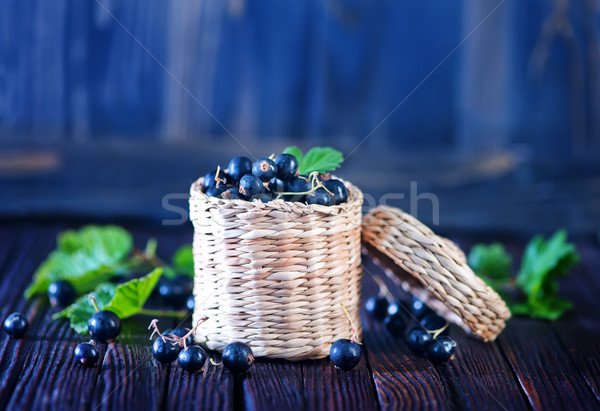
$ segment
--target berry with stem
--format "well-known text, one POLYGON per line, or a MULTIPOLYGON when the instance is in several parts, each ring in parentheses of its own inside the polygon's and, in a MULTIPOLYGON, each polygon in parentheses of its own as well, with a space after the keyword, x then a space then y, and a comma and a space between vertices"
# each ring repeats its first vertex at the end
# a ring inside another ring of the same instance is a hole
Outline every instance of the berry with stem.
POLYGON ((165 364, 171 363, 176 359, 181 348, 172 341, 163 336, 158 336, 154 342, 152 348, 152 353, 154 358, 159 362, 165 364))
POLYGON ((75 300, 76 296, 76 292, 73 286, 68 282, 63 280, 59 280, 54 282, 49 285, 48 290, 48 295, 50 302, 53 307, 58 307, 63 308, 71 304, 75 300))
POLYGON ((445 319, 440 316, 436 314, 431 313, 426 315, 420 319, 420 324, 429 331, 433 331, 442 330, 441 333, 443 335, 447 335, 449 332, 448 324, 445 319))
POLYGON ((99 358, 99 353, 95 345, 95 343, 92 339, 92 341, 88 343, 85 342, 78 345, 75 349, 74 353, 75 361, 87 367, 91 367, 97 363, 99 358))
POLYGON ((94 340, 104 343, 117 337, 121 330, 121 322, 118 316, 113 312, 105 310, 99 310, 95 298, 90 295, 90 298, 94 307, 97 311, 88 321, 88 331, 94 340))
POLYGON ((457 344, 456 341, 449 337, 445 336, 440 336, 430 343, 427 348, 427 354, 429 359, 434 362, 441 363, 449 361, 452 357, 456 349, 457 344))
POLYGON ((22 338, 25 334, 29 326, 29 323, 26 317, 20 313, 16 312, 9 315, 5 320, 3 324, 4 331, 10 336, 16 338, 22 338))
POLYGON ((194 339, 190 329, 186 327, 179 327, 172 331, 168 334, 167 335, 180 338, 185 340, 187 346, 190 346, 194 344, 194 339))
POLYGON ((316 204, 326 206, 332 205, 333 197, 323 188, 317 188, 311 193, 306 195, 306 200, 307 204, 316 204))
POLYGON ((180 351, 178 357, 178 362, 181 368, 186 371, 190 373, 194 373, 200 370, 204 365, 206 361, 207 356, 205 352, 201 347, 196 345, 192 345, 180 351))
POLYGON ((226 346, 222 354, 222 362, 226 369, 233 373, 239 373, 244 372, 250 368, 254 361, 253 352, 249 346, 241 342, 233 342, 226 346))
POLYGON ((333 197, 331 203, 333 205, 338 205, 347 201, 348 195, 348 191, 346 187, 340 180, 335 179, 331 179, 324 182, 324 186, 331 192, 333 193, 333 197))
POLYGON ((333 343, 330 349, 330 358, 333 364, 338 368, 345 370, 349 370, 355 367, 360 361, 361 349, 357 334, 356 329, 346 308, 343 304, 341 304, 342 308, 350 323, 352 332, 352 336, 350 340, 346 339, 339 339, 333 343))

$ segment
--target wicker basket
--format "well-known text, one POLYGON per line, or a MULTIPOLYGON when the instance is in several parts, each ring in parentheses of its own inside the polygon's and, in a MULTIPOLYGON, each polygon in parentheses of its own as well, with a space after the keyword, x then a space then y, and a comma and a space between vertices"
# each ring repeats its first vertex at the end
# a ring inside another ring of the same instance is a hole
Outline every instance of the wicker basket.
POLYGON ((357 187, 345 182, 349 192, 348 203, 330 207, 275 200, 266 203, 237 200, 225 200, 207 196, 201 191, 203 178, 191 185, 190 217, 194 226, 193 246, 195 270, 194 294, 195 298, 194 321, 206 315, 210 319, 197 330, 196 341, 208 340, 206 344, 210 349, 222 350, 230 342, 241 341, 251 346, 255 355, 294 360, 322 358, 328 356, 331 343, 340 338, 350 338, 350 327, 339 303, 346 305, 360 337, 360 294, 362 274, 361 255, 361 223, 362 193, 357 187))

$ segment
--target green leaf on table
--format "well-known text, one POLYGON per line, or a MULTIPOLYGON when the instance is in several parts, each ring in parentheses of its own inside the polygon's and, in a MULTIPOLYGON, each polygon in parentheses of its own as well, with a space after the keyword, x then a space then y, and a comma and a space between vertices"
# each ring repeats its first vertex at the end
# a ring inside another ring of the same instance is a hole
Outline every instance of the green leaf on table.
POLYGON ((53 315, 53 319, 66 318, 70 319, 70 325, 77 333, 81 334, 88 333, 87 324, 89 319, 96 311, 89 296, 94 295, 99 309, 112 311, 121 319, 126 319, 141 312, 145 303, 151 294, 162 274, 162 268, 157 268, 145 276, 119 285, 107 283, 99 285, 94 291, 79 298, 72 304, 63 310, 53 315))
POLYGON ((510 268, 513 260, 500 243, 494 243, 490 245, 480 244, 475 245, 471 250, 468 257, 468 264, 478 276, 484 280, 484 281, 498 292, 511 278, 510 268))
POLYGON ((573 306, 570 302, 558 297, 558 279, 567 275, 568 271, 581 259, 573 243, 567 243, 567 235, 564 230, 560 230, 547 240, 540 236, 534 237, 528 244, 524 253, 520 270, 517 276, 517 285, 527 297, 526 304, 528 308, 518 307, 518 311, 529 311, 530 315, 540 318, 556 319, 573 306))
POLYGON ((77 231, 69 230, 59 235, 57 239, 57 249, 52 252, 34 274, 33 282, 24 293, 27 299, 37 293, 46 292, 50 283, 59 280, 65 280, 70 282, 79 294, 92 290, 97 286, 123 271, 122 261, 131 251, 133 244, 131 235, 121 227, 108 225, 110 226, 86 226, 77 231))
POLYGON ((296 146, 285 148, 284 153, 291 154, 295 156, 298 160, 299 164, 298 170, 300 174, 306 175, 316 171, 323 174, 339 168, 344 159, 343 155, 341 152, 330 147, 315 147, 311 149, 303 156, 302 153, 296 146))
POLYGON ((185 245, 178 248, 175 253, 172 260, 172 265, 178 273, 187 275, 194 278, 194 264, 192 246, 190 245, 185 245))

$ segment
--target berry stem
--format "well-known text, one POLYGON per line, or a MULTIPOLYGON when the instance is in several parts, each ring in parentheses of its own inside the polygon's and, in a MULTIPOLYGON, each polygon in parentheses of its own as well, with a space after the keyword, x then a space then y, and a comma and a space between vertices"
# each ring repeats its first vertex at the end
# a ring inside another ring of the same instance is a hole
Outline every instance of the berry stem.
POLYGON ((214 361, 213 358, 210 358, 209 361, 212 365, 217 366, 219 366, 223 364, 223 362, 222 361, 217 363, 217 362, 214 361))
POLYGON ((344 312, 348 319, 351 326, 352 333, 351 342, 355 342, 359 344, 356 329, 348 312, 347 309, 343 303, 341 303, 341 306, 344 312))
POLYGON ((442 328, 435 330, 428 330, 429 333, 433 334, 433 339, 437 339, 437 338, 449 325, 449 323, 446 323, 442 328))
POLYGON ((185 335, 182 337, 184 349, 187 350, 186 339, 195 332, 200 325, 207 320, 208 320, 208 317, 202 317, 197 321, 195 326, 185 335))
POLYGON ((94 308, 98 313, 100 310, 97 304, 97 301, 94 295, 90 294, 88 296, 91 301, 92 304, 94 308))
POLYGON ((219 177, 220 171, 221 171, 220 166, 217 166, 217 170, 215 175, 216 187, 219 188, 219 183, 221 183, 225 184, 226 182, 226 180, 219 177))

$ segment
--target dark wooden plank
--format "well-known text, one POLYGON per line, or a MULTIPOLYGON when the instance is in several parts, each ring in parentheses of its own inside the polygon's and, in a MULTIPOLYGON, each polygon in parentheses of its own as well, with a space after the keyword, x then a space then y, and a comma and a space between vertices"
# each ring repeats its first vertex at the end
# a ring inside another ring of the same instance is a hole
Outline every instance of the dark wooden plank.
POLYGON ((36 298, 29 302, 25 301, 22 296, 39 261, 46 256, 52 247, 52 240, 55 235, 55 230, 40 229, 32 231, 29 226, 24 226, 13 236, 14 242, 13 252, 8 255, 6 265, 3 269, 0 285, 0 299, 3 303, 0 307, 0 319, 4 319, 10 312, 19 311, 26 315, 30 324, 29 330, 23 339, 10 339, 4 332, 0 332, 0 409, 8 402, 13 392, 14 385, 23 368, 25 360, 34 342, 39 338, 38 325, 44 313, 43 305, 41 299, 36 298))
POLYGON ((499 344, 517 377, 529 400, 531 406, 535 409, 588 409, 600 406, 598 400, 577 369, 548 324, 544 322, 522 318, 515 318, 510 321, 508 328, 499 336, 499 344))
POLYGON ((250 370, 242 377, 241 382, 243 389, 244 402, 245 408, 249 410, 276 409, 284 410, 289 409, 301 409, 306 407, 303 395, 303 381, 302 368, 301 364, 280 360, 272 360, 258 359, 250 370))
MULTIPOLYGON (((169 382, 165 404, 165 408, 169 410, 229 410, 233 409, 234 403, 234 378, 222 365, 216 366, 207 362, 202 371, 194 374, 187 373, 180 368, 177 363, 173 363, 170 370, 169 382)), ((214 353, 208 353, 211 358, 218 362, 218 356, 214 353)))
MULTIPOLYGON (((85 338, 77 336, 70 328, 67 321, 53 321, 48 314, 43 320, 32 346, 23 365, 23 370, 19 377, 7 407, 9 409, 49 409, 76 410, 89 408, 92 393, 97 381, 100 366, 87 368, 75 363, 73 355, 75 347, 85 338)), ((97 346, 100 352, 100 359, 104 358, 105 346, 101 344, 97 346)))
POLYGON ((120 409, 132 407, 136 409, 153 410, 159 410, 163 402, 167 385, 168 374, 170 366, 157 363, 152 357, 151 348, 151 342, 148 338, 149 333, 144 333, 151 319, 142 317, 128 320, 123 322, 123 329, 118 341, 107 345, 106 350, 95 389, 92 395, 91 407, 95 410, 107 410, 120 409))
MULTIPOLYGON (((372 373, 381 409, 386 410, 409 409, 438 409, 445 410, 451 407, 451 399, 445 388, 435 367, 427 360, 414 355, 408 348, 402 338, 394 338, 378 323, 363 313, 362 320, 367 357, 372 373)), ((365 299, 370 295, 374 295, 377 291, 375 284, 371 276, 376 275, 381 276, 381 272, 370 260, 364 259, 365 279, 363 285, 363 298, 365 299)))
POLYGON ((374 384, 371 375, 371 371, 368 366, 365 352, 356 368, 348 371, 336 369, 328 358, 320 360, 306 361, 302 362, 303 370, 303 384, 304 388, 303 395, 306 407, 312 410, 329 410, 333 409, 354 410, 369 410, 378 409, 378 400, 376 396, 374 384))

